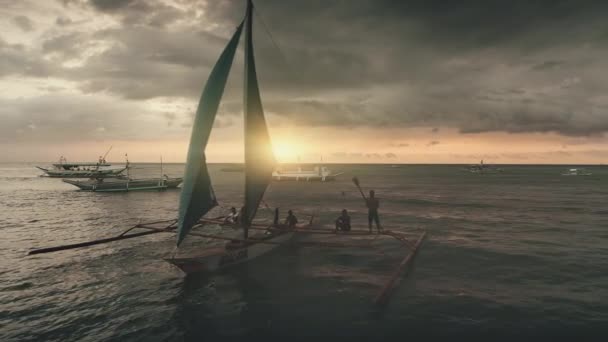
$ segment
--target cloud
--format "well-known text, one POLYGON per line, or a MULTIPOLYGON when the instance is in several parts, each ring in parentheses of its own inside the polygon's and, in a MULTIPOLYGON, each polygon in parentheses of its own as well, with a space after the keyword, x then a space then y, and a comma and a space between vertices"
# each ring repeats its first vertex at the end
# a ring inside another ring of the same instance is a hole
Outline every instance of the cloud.
POLYGON ((132 4, 137 3, 142 3, 134 0, 89 0, 92 6, 101 11, 106 11, 110 12, 125 8, 132 4))
POLYGON ((435 146, 440 144, 440 141, 430 141, 426 146, 430 147, 435 146))
MULTIPOLYGON (((407 1, 307 2, 268 0, 257 3, 254 27, 255 53, 264 108, 269 113, 299 126, 313 127, 432 128, 431 132, 451 128, 466 134, 489 132, 527 133, 532 132, 552 132, 572 136, 592 136, 608 133, 608 83, 608 45, 601 27, 608 4, 600 2, 581 7, 576 1, 550 2, 467 1, 458 4, 441 1, 407 1), (265 22, 280 50, 270 40, 261 21, 265 22)), ((244 13, 245 1, 64 0, 61 14, 47 26, 36 20, 36 30, 42 33, 26 43, 11 39, 0 40, 0 77, 52 77, 74 84, 75 90, 91 96, 111 96, 124 104, 167 97, 196 101, 211 69, 244 13)), ((235 59, 222 107, 226 114, 240 115, 242 104, 242 52, 235 59)), ((23 30, 34 29, 29 18, 40 10, 30 5, 12 20, 23 30)))
MULTIPOLYGON (((118 103, 110 97, 93 97, 70 94, 45 96, 23 99, 4 100, 0 112, 2 123, 0 127, 0 143, 15 142, 61 142, 81 140, 112 139, 121 139, 132 140, 156 138, 163 132, 157 128, 162 116, 153 112, 149 112, 136 103, 118 103)), ((180 128, 179 133, 184 134, 184 130, 180 128)))
POLYGON ((59 26, 67 26, 71 24, 72 24, 72 20, 70 18, 66 17, 57 17, 55 23, 59 26))
POLYGON ((565 63, 562 61, 552 60, 548 60, 532 66, 532 69, 538 71, 543 71, 552 69, 557 68, 565 63))
POLYGON ((9 44, 0 37, 0 77, 12 75, 30 76, 41 77, 45 77, 49 75, 49 71, 54 68, 48 61, 41 59, 39 54, 31 49, 22 44, 9 44))
POLYGON ((28 32, 33 30, 34 26, 31 20, 27 17, 23 15, 21 15, 13 17, 13 23, 19 27, 22 31, 28 32))

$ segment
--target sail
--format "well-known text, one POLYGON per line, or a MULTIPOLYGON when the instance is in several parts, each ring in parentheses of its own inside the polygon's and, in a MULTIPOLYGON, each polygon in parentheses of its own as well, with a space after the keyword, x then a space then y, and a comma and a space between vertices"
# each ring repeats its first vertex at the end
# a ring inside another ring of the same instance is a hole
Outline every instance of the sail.
POLYGON ((210 74, 201 96, 194 121, 187 158, 185 173, 181 193, 179 208, 179 215, 177 235, 177 246, 181 243, 187 234, 203 215, 218 204, 212 187, 206 164, 205 150, 219 105, 226 83, 243 27, 243 23, 241 23, 222 53, 210 74))
POLYGON ((272 177, 272 173, 275 163, 271 142, 266 124, 257 81, 252 38, 252 17, 253 3, 249 0, 247 8, 246 23, 245 62, 244 93, 245 155, 245 198, 243 212, 243 219, 244 235, 247 239, 248 229, 255 215, 260 202, 272 177))

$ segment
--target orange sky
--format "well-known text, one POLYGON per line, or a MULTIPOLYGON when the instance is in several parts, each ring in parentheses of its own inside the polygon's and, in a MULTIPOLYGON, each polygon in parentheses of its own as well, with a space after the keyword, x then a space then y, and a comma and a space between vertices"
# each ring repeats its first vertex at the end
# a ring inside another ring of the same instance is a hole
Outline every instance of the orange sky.
MULTIPOLYGON (((279 162, 286 163, 298 162, 311 163, 322 161, 332 163, 475 163, 482 159, 487 163, 522 164, 603 164, 608 160, 607 137, 590 138, 565 137, 555 134, 514 134, 502 133, 460 134, 453 130, 433 130, 429 128, 409 129, 382 129, 360 128, 344 130, 326 127, 301 127, 282 126, 270 128, 275 154, 279 162)), ((42 150, 38 144, 1 144, 0 149, 3 161, 55 161, 61 154, 73 161, 95 160, 97 156, 104 153, 109 146, 113 146, 108 159, 115 162, 123 161, 126 152, 132 162, 157 162, 162 154, 164 162, 184 162, 187 149, 187 137, 169 139, 136 141, 122 140, 103 140, 78 143, 48 143, 42 150)), ((208 162, 243 162, 242 128, 235 126, 214 129, 207 150, 208 162)))

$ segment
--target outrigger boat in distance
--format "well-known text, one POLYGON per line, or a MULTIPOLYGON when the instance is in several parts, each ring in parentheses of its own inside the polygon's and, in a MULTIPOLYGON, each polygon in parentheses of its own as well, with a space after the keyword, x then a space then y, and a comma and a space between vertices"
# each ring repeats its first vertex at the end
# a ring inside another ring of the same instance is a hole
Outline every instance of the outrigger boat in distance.
POLYGON ((36 167, 44 172, 46 177, 59 178, 91 178, 114 177, 119 175, 127 170, 127 166, 113 167, 109 164, 81 163, 72 163, 68 164, 54 164, 55 168, 51 169, 44 168, 37 166, 36 167))
POLYGON ((221 168, 221 171, 224 172, 244 172, 245 170, 244 166, 230 166, 232 167, 227 167, 221 168))
POLYGON ((344 173, 333 173, 326 167, 317 165, 311 170, 304 170, 300 167, 294 170, 284 170, 280 168, 276 169, 272 174, 273 180, 278 181, 322 181, 322 182, 335 180, 335 178, 344 173))
MULTIPOLYGON (((246 14, 211 71, 201 96, 193 124, 177 219, 136 224, 117 236, 66 245, 31 250, 28 255, 34 255, 90 246, 159 233, 176 234, 176 244, 178 248, 187 236, 227 242, 222 246, 214 247, 208 245, 208 240, 199 245, 195 240, 189 245, 195 249, 192 253, 178 249, 171 256, 163 259, 187 273, 204 271, 210 272, 246 262, 265 254, 282 245, 292 245, 318 247, 355 248, 370 247, 372 241, 379 236, 388 236, 400 242, 403 247, 408 247, 409 252, 391 275, 374 300, 375 304, 384 304, 401 276, 408 271, 426 235, 423 231, 413 243, 403 234, 385 229, 375 234, 365 230, 352 230, 344 232, 327 229, 313 228, 314 214, 304 225, 296 226, 279 223, 277 207, 272 224, 261 224, 253 222, 265 192, 272 179, 272 172, 276 164, 266 124, 258 87, 253 50, 252 33, 252 1, 248 0, 246 14), (204 218, 218 204, 206 164, 205 150, 243 28, 245 31, 245 80, 244 84, 245 170, 244 204, 237 216, 237 224, 229 222, 230 217, 204 218), (339 242, 299 241, 293 238, 298 234, 323 234, 341 236, 368 236, 372 238, 365 244, 344 244, 339 242), (205 233, 208 225, 231 226, 230 236, 205 233), (144 230, 139 232, 131 232, 135 229, 144 230), (249 236, 250 231, 256 232, 249 236)), ((352 179, 366 201, 357 178, 352 179)))
POLYGON ((46 174, 42 176, 57 178, 91 178, 114 177, 118 176, 128 169, 128 161, 126 166, 114 167, 109 163, 107 163, 105 158, 112 148, 111 146, 103 156, 100 156, 97 163, 68 163, 65 157, 61 156, 58 163, 52 164, 54 168, 46 168, 35 166, 46 174))
POLYGON ((123 192, 149 190, 157 190, 176 189, 182 182, 183 178, 171 178, 166 176, 161 178, 135 179, 127 178, 106 178, 92 179, 83 181, 64 179, 62 181, 77 187, 82 191, 105 192, 123 192))
POLYGON ((127 175, 123 177, 113 178, 95 178, 85 181, 78 181, 66 179, 63 179, 63 182, 73 185, 79 188, 83 191, 106 192, 123 192, 149 190, 164 190, 177 188, 182 182, 183 178, 171 178, 164 174, 163 175, 163 170, 162 155, 160 161, 160 178, 152 178, 134 179, 130 177, 129 170, 133 167, 131 167, 127 157, 126 163, 127 165, 127 175))
POLYGON ((492 173, 498 173, 503 172, 503 169, 495 167, 490 165, 484 164, 483 160, 478 164, 470 165, 464 169, 467 171, 473 173, 483 174, 492 173))
POLYGON ((588 172, 583 168, 573 168, 569 169, 565 172, 560 175, 564 176, 589 176, 593 174, 589 172, 588 172))

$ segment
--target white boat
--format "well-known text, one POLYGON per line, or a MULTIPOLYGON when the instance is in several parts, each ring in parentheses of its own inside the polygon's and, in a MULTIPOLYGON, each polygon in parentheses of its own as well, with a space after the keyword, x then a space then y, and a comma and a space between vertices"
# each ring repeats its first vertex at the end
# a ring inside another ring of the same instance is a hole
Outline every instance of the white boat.
POLYGON ((114 166, 106 163, 102 164, 92 163, 65 163, 63 164, 53 164, 53 168, 45 168, 37 166, 36 167, 44 172, 46 177, 61 178, 98 178, 118 176, 127 170, 128 166, 114 166))
POLYGON ((569 169, 565 172, 560 175, 564 176, 588 176, 593 174, 589 172, 588 172, 583 168, 573 168, 569 169))
POLYGON ((323 166, 316 166, 310 170, 304 170, 300 167, 294 170, 284 170, 280 168, 276 169, 272 174, 273 180, 278 181, 328 181, 335 180, 336 177, 343 173, 333 173, 327 168, 323 166))
POLYGON ((106 157, 112 148, 111 146, 104 155, 99 157, 98 162, 94 163, 89 162, 79 163, 68 163, 65 157, 61 156, 58 163, 52 164, 52 168, 45 168, 37 166, 36 167, 44 172, 46 177, 61 178, 93 178, 116 177, 121 175, 125 171, 129 169, 128 160, 125 166, 112 166, 110 163, 106 162, 106 157))

